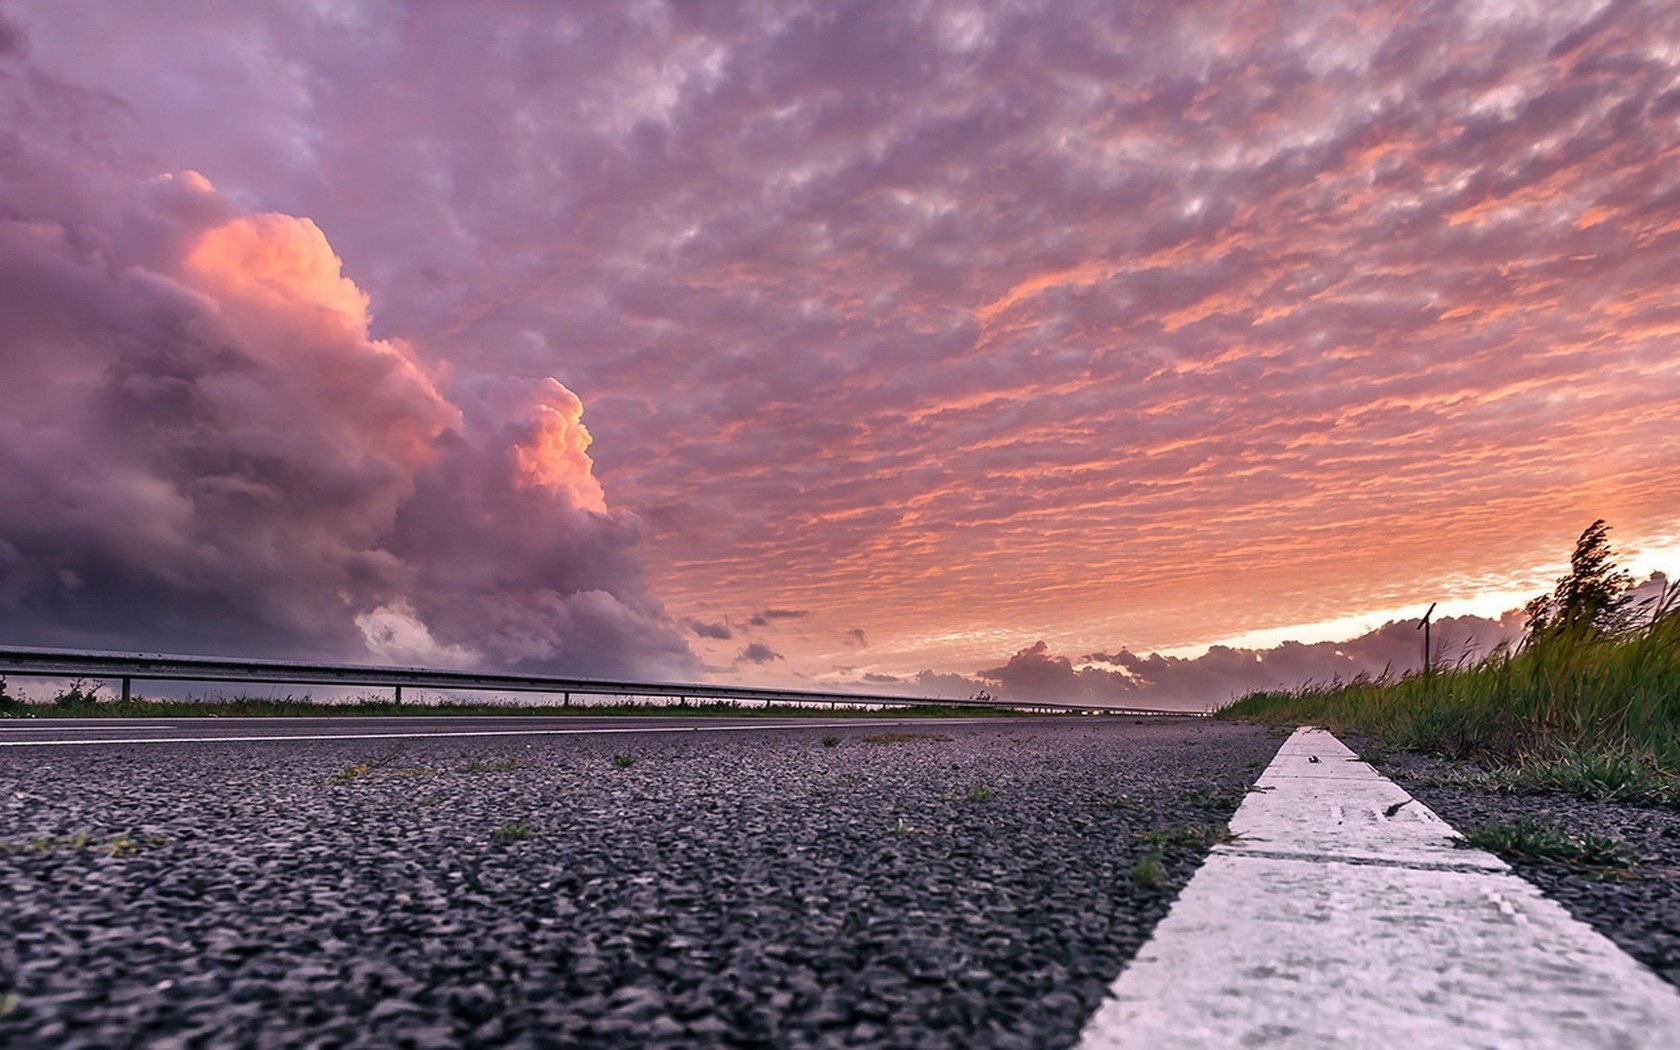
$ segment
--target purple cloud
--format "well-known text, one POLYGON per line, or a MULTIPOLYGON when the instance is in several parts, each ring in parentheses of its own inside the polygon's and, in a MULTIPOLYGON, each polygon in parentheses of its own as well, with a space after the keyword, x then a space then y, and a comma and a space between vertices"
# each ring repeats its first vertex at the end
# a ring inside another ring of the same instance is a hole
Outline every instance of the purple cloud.
POLYGON ((647 588, 637 550, 641 530, 633 516, 609 510, 592 472, 578 399, 554 380, 460 379, 446 395, 442 367, 427 364, 408 342, 372 335, 368 295, 347 277, 321 229, 304 217, 244 211, 195 172, 137 180, 113 166, 93 132, 121 122, 114 106, 43 76, 11 80, 7 99, 26 132, 5 155, 5 214, 0 231, 0 312, 6 318, 7 415, 0 423, 0 627, 9 642, 338 657, 599 673, 692 673, 696 662, 647 588))

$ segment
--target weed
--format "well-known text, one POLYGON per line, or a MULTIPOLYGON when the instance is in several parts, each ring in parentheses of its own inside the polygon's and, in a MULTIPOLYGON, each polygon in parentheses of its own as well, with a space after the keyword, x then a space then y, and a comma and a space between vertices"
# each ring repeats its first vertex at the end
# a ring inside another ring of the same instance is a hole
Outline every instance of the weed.
POLYGON ((1137 832, 1133 836, 1133 840, 1158 849, 1177 847, 1207 848, 1219 844, 1232 842, 1236 838, 1225 825, 1209 825, 1193 823, 1137 832))
POLYGON ((1135 885, 1148 889, 1158 889, 1165 885, 1167 880, 1162 853, 1158 850, 1152 849, 1134 862, 1130 869, 1130 876, 1135 885))
POLYGON ((0 1019, 8 1018, 15 1011, 19 1001, 17 995, 12 992, 8 992, 0 998, 0 1019))
POLYGON ((634 756, 626 753, 618 753, 613 756, 612 761, 613 765, 617 768, 624 769, 629 768, 635 765, 637 760, 634 756))
POLYGON ((1244 791, 1231 787, 1215 785, 1206 787, 1193 789, 1186 792, 1184 798, 1191 805, 1200 808, 1233 808, 1240 803, 1244 791))
POLYGON ((935 733, 887 732, 860 737, 866 742, 881 745, 925 740, 939 742, 951 742, 951 737, 935 733))
POLYGON ((398 746, 379 758, 348 764, 335 773, 322 778, 320 783, 329 786, 346 784, 365 777, 395 761, 403 753, 403 746, 398 746))
POLYGON ((1619 877, 1631 875, 1637 866, 1639 858, 1626 844, 1616 838, 1573 832, 1558 823, 1525 818, 1510 822, 1492 822, 1467 829, 1464 839, 1467 845, 1486 849, 1510 857, 1561 864, 1597 874, 1601 877, 1619 877))
POLYGON ((930 830, 910 825, 904 818, 900 817, 895 824, 889 827, 889 833, 902 836, 923 835, 931 834, 930 830))
POLYGON ((826 734, 821 739, 821 743, 826 748, 836 748, 840 742, 840 738, 836 735, 832 734, 826 734))
POLYGON ((90 685, 88 679, 81 677, 73 678, 66 690, 54 696, 54 706, 62 709, 98 705, 98 694, 104 687, 104 683, 97 682, 90 685))
POLYGON ((1097 799, 1094 804, 1100 808, 1134 810, 1139 808, 1138 801, 1128 794, 1123 794, 1116 797, 1106 797, 1097 799))
POLYGON ((834 782, 837 786, 846 787, 854 787, 858 785, 859 781, 858 777, 854 774, 843 774, 835 778, 834 782))
POLYGON ((1250 769, 1261 769, 1265 767, 1267 763, 1264 759, 1257 758, 1248 760, 1245 764, 1245 768, 1250 769))
POLYGON ((532 768, 532 764, 510 757, 505 759, 489 760, 474 759, 469 761, 460 768, 460 772, 470 774, 500 772, 511 772, 523 769, 532 768))
POLYGON ((83 850, 98 850, 111 857, 132 856, 144 847, 168 844, 170 839, 160 836, 134 836, 124 832, 104 839, 84 831, 63 837, 38 837, 22 843, 0 843, 0 854, 79 852, 83 850))
POLYGON ((426 777, 438 775, 438 770, 428 767, 403 767, 393 771, 394 776, 405 778, 426 777))
POLYGON ((941 801, 949 802, 962 801, 981 803, 989 801, 995 796, 995 789, 982 781, 976 785, 966 790, 956 787, 952 787, 939 796, 941 801))
POLYGON ((534 831, 528 820, 523 819, 505 824, 493 829, 490 836, 497 841, 518 841, 530 838, 534 831))

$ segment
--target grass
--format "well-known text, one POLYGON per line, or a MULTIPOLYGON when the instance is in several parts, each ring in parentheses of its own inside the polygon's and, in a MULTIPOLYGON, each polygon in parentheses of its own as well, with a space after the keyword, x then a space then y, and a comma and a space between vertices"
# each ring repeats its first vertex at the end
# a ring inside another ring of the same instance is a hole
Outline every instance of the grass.
POLYGON ((1243 787, 1211 785, 1206 787, 1192 789, 1186 792, 1184 796, 1186 803, 1199 808, 1233 809, 1241 803, 1246 792, 1243 787))
POLYGON ((1135 810, 1139 808, 1139 804, 1137 800, 1128 794, 1122 794, 1116 797, 1106 797, 1097 799, 1094 805, 1100 808, 1113 809, 1135 810))
POLYGON ((821 739, 821 743, 826 748, 836 748, 840 742, 840 738, 836 735, 832 734, 826 734, 821 739))
POLYGON ((126 833, 108 837, 99 837, 85 831, 63 837, 37 837, 24 842, 0 842, 0 854, 51 853, 79 852, 85 850, 99 851, 110 857, 130 856, 136 853, 143 847, 167 844, 169 839, 158 836, 132 836, 126 833))
POLYGON ((1510 822, 1493 822, 1470 828, 1464 833, 1467 844, 1509 857, 1560 864, 1606 877, 1623 877, 1631 875, 1638 866, 1638 857, 1626 844, 1615 838, 1571 831, 1558 823, 1525 818, 1510 822))
POLYGON ((1178 847, 1191 847, 1205 849, 1215 845, 1234 841, 1236 837, 1225 825, 1209 825, 1194 823, 1136 832, 1133 836, 1134 841, 1159 849, 1178 847))
POLYGON ((626 753, 619 753, 612 756, 612 762, 615 768, 626 769, 635 765, 637 760, 634 756, 626 753))
POLYGON ((1131 866, 1129 873, 1133 882, 1141 888, 1156 889, 1163 887, 1167 881, 1167 875, 1163 861, 1163 854, 1158 850, 1149 850, 1131 866))
POLYGON ((860 738, 868 743, 881 745, 910 742, 920 740, 925 740, 937 742, 949 742, 953 738, 941 734, 933 733, 899 732, 887 732, 871 735, 865 735, 860 738))
POLYGON ((491 831, 491 838, 497 841, 519 841, 529 839, 534 834, 534 829, 528 820, 522 819, 499 826, 491 831))
POLYGON ((975 803, 982 803, 990 801, 995 795, 995 789, 983 782, 979 783, 965 792, 953 787, 940 796, 942 801, 965 801, 975 803))
POLYGON ((1581 625, 1541 633, 1518 648, 1502 650, 1479 662, 1398 677, 1359 677, 1350 682, 1247 695, 1219 712, 1220 716, 1286 725, 1313 724, 1361 735, 1371 741, 1366 756, 1379 761, 1390 751, 1407 749, 1476 763, 1489 772, 1493 783, 1511 790, 1558 791, 1590 797, 1672 802, 1680 798, 1680 591, 1671 589, 1639 625, 1603 632, 1581 625))
POLYGON ((887 709, 778 704, 772 705, 727 700, 682 702, 667 705, 629 702, 606 704, 530 704, 503 702, 412 702, 400 704, 384 699, 316 703, 309 697, 200 699, 101 698, 102 684, 78 679, 46 703, 27 701, 5 692, 4 680, 0 680, 0 718, 105 717, 148 718, 183 717, 301 717, 458 716, 625 716, 825 718, 880 717, 931 718, 1018 717, 1017 711, 950 706, 936 703, 887 709))
POLYGON ((534 768, 532 764, 510 757, 504 759, 488 760, 476 759, 470 760, 460 767, 460 772, 469 774, 511 772, 523 769, 534 768))
POLYGON ((403 753, 403 748, 399 746, 377 759, 369 759, 347 764, 337 771, 322 778, 320 783, 327 786, 344 785, 365 777, 395 761, 403 753))
POLYGON ((929 829, 912 826, 901 816, 895 823, 888 828, 888 833, 900 836, 911 836, 928 835, 932 833, 929 829))

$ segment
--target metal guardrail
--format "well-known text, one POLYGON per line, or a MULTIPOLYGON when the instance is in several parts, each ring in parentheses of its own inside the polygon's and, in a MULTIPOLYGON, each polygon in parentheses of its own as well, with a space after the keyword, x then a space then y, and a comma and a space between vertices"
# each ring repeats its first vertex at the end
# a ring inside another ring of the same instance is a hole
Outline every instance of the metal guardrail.
POLYGON ((573 696, 640 697, 674 700, 722 700, 809 705, 906 707, 931 705, 1002 710, 1071 712, 1141 716, 1197 714, 1188 712, 1069 703, 917 697, 690 683, 648 682, 527 675, 491 674, 431 669, 135 653, 18 647, 0 647, 0 676, 97 678, 121 682, 122 699, 130 699, 133 681, 270 684, 389 688, 399 704, 407 687, 470 692, 539 693, 559 695, 568 706, 573 696))

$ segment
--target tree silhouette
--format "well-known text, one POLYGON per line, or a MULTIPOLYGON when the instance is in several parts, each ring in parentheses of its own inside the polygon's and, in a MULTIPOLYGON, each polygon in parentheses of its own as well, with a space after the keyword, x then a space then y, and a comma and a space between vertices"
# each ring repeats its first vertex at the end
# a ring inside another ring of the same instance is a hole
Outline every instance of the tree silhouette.
POLYGON ((1628 601, 1627 593, 1633 582, 1630 574, 1618 568, 1608 538, 1609 527, 1603 519, 1597 519, 1580 534, 1572 554, 1569 573, 1559 578, 1551 595, 1538 596, 1525 606, 1531 636, 1550 630, 1610 631, 1618 626, 1621 613, 1628 601))

